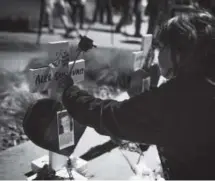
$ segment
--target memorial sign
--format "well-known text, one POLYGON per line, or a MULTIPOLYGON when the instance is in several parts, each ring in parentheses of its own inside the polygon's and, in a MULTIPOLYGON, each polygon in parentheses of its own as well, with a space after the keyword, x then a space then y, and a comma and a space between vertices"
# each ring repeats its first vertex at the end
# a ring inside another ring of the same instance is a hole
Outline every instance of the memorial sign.
POLYGON ((151 34, 147 34, 143 36, 142 40, 141 51, 139 51, 133 52, 133 62, 134 62, 133 66, 133 70, 136 71, 143 68, 143 66, 146 62, 145 61, 149 51, 152 45, 152 36, 151 34))
MULTIPOLYGON (((28 73, 29 83, 29 87, 31 92, 42 92, 48 90, 50 98, 56 99, 58 88, 58 82, 62 76, 66 74, 71 73, 71 77, 73 78, 74 82, 79 82, 84 80, 85 61, 83 59, 75 61, 75 63, 70 61, 69 44, 67 41, 61 41, 59 42, 55 42, 49 43, 48 50, 49 59, 50 59, 52 63, 49 66, 36 69, 30 69, 28 73)), ((79 125, 74 125, 74 121, 68 114, 66 110, 59 110, 56 115, 56 119, 53 120, 49 129, 53 129, 58 128, 64 126, 64 131, 60 133, 60 129, 57 130, 58 138, 56 143, 59 147, 57 153, 59 153, 67 148, 71 148, 71 152, 73 147, 77 144, 78 140, 84 132, 85 128, 80 128, 76 139, 74 133, 75 132, 74 128, 79 128, 79 125)), ((49 163, 54 170, 60 169, 65 163, 67 159, 65 156, 61 156, 55 153, 50 151, 49 154, 49 163)), ((54 134, 53 132, 49 134, 54 134)))

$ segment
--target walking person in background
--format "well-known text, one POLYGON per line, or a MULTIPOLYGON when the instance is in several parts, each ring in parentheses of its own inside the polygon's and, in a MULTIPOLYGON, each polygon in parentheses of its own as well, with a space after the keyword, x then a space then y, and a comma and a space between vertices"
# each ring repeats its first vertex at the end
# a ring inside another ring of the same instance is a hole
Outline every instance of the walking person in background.
POLYGON ((133 12, 134 10, 135 20, 135 32, 134 36, 137 37, 142 37, 141 32, 142 16, 142 10, 141 6, 142 0, 134 0, 134 8, 133 12))
POLYGON ((103 7, 102 2, 102 0, 95 0, 96 4, 95 2, 95 8, 93 16, 93 21, 94 23, 97 22, 97 19, 99 15, 99 22, 102 23, 103 23, 103 14, 102 7, 103 9, 102 5, 103 7))
POLYGON ((85 8, 86 0, 68 0, 69 5, 70 4, 72 11, 71 17, 72 21, 76 28, 77 23, 77 19, 79 16, 79 21, 80 23, 79 28, 82 29, 83 29, 84 22, 85 18, 85 8))
POLYGON ((46 3, 45 10, 47 14, 48 20, 48 25, 49 33, 53 34, 54 32, 54 18, 55 16, 59 18, 60 18, 61 21, 64 27, 65 31, 65 36, 68 36, 72 29, 72 26, 69 20, 67 12, 66 7, 64 0, 46 0, 45 3, 46 3))
POLYGON ((103 16, 106 14, 106 21, 105 23, 109 24, 107 25, 111 25, 115 24, 113 22, 113 13, 112 0, 103 0, 103 5, 102 9, 103 13, 102 12, 103 16))
POLYGON ((141 33, 142 17, 142 5, 141 7, 142 0, 126 0, 121 4, 122 8, 122 13, 121 18, 116 27, 116 29, 115 31, 119 33, 120 32, 123 25, 131 24, 133 21, 133 15, 135 15, 135 32, 134 36, 137 37, 142 37, 141 33))
POLYGON ((131 24, 133 20, 132 21, 133 17, 133 0, 124 0, 122 1, 121 2, 122 14, 120 19, 116 26, 115 32, 118 33, 122 32, 121 31, 121 29, 124 25, 128 24, 131 24))
POLYGON ((93 18, 93 22, 96 22, 97 20, 98 14, 100 18, 100 23, 105 23, 109 25, 113 25, 113 17, 112 4, 111 0, 96 0, 96 5, 93 18), (106 21, 104 21, 105 13, 106 15, 106 21))

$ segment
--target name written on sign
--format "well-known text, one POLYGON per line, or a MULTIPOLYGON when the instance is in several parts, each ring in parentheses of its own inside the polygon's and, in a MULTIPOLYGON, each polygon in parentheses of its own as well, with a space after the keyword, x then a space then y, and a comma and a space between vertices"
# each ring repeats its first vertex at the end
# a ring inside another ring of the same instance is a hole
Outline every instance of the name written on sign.
MULTIPOLYGON (((35 85, 37 85, 45 83, 52 81, 52 80, 57 81, 64 76, 68 74, 65 72, 57 72, 54 74, 54 78, 51 73, 45 74, 44 75, 42 74, 43 75, 39 74, 37 75, 35 81, 35 85)), ((84 74, 84 68, 80 68, 82 69, 76 69, 72 71, 71 76, 74 76, 84 74)))
MULTIPOLYGON (((42 91, 47 90, 51 86, 52 88, 57 86, 57 83, 60 78, 68 73, 68 69, 65 67, 60 69, 56 68, 44 67, 43 68, 35 69, 30 69, 28 73, 29 83, 29 88, 31 92, 42 91)), ((72 70, 71 75, 73 79, 74 82, 79 82, 84 80, 85 64, 85 62, 82 58, 81 60, 77 60, 74 67, 74 70, 72 70)), ((69 71, 72 67, 74 62, 69 62, 69 71)))

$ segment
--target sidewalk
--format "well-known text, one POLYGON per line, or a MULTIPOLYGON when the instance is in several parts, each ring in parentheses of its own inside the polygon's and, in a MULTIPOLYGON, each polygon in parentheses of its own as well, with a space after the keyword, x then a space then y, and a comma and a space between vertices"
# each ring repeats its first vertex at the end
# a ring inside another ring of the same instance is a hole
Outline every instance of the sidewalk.
MULTIPOLYGON (((92 39, 96 42, 96 44, 103 46, 115 46, 125 48, 130 47, 130 45, 128 41, 126 44, 126 40, 135 41, 140 41, 140 38, 130 37, 126 37, 125 35, 117 33, 114 33, 115 27, 115 26, 106 25, 102 25, 98 23, 96 23, 91 25, 89 24, 85 24, 85 29, 78 32, 82 35, 86 35, 92 39), (112 38, 114 39, 112 42, 112 38)), ((36 48, 37 34, 36 29, 35 32, 29 33, 4 32, 0 32, 0 50, 8 50, 12 48, 12 49, 23 48, 27 50, 36 48), (6 44, 8 44, 13 47, 10 47, 6 44), (27 45, 31 47, 27 47, 24 45, 27 45)), ((55 34, 52 35, 48 34, 48 32, 47 28, 43 28, 42 32, 41 41, 41 45, 47 44, 48 42, 53 41, 67 40, 71 41, 74 40, 77 35, 76 31, 71 32, 71 34, 69 38, 63 38, 64 32, 65 34, 64 29, 57 29, 55 30, 55 34)), ((130 25, 122 28, 122 32, 125 32, 131 35, 134 34, 134 25, 130 25)), ((145 34, 147 27, 147 23, 143 21, 142 26, 142 31, 141 29, 142 34, 145 34)), ((138 44, 134 44, 135 48, 138 47, 138 44)))
MULTIPOLYGON (((42 35, 40 39, 40 46, 36 45, 37 37, 37 33, 18 33, 4 32, 0 32, 0 68, 5 68, 11 71, 22 71, 32 58, 44 57, 46 54, 46 49, 48 42, 57 41, 67 40, 74 44, 78 43, 79 39, 73 37, 77 37, 77 32, 71 32, 71 37, 66 39, 63 37, 64 31, 63 29, 56 29, 55 34, 53 35, 47 34, 48 31, 45 27, 42 31, 42 35)), ((134 50, 135 51, 140 49, 141 42, 141 38, 127 37, 122 34, 111 32, 114 30, 113 27, 106 25, 102 25, 97 23, 92 25, 89 31, 87 31, 89 25, 85 24, 85 30, 81 30, 79 33, 82 35, 86 35, 93 40, 95 44, 99 47, 115 48, 116 47, 122 49, 134 50)), ((134 30, 133 26, 132 25, 122 28, 123 33, 125 31, 129 34, 133 34, 134 30)), ((143 33, 146 32, 147 24, 143 22, 142 31, 143 33)))

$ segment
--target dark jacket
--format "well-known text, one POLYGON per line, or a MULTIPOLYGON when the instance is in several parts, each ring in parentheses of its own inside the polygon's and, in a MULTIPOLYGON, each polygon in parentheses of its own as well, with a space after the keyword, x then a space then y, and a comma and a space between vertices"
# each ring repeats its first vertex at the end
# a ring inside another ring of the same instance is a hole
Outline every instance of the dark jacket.
POLYGON ((110 100, 103 100, 97 99, 76 87, 72 86, 65 90, 62 100, 66 108, 73 118, 82 124, 95 128, 100 134, 109 135, 113 135, 116 137, 136 142, 140 142, 157 145, 159 153, 165 172, 166 179, 170 179, 174 180, 179 179, 183 180, 190 179, 215 179, 214 169, 215 157, 215 87, 209 83, 201 75, 182 75, 171 80, 160 87, 141 94, 128 100, 121 102, 110 100))

